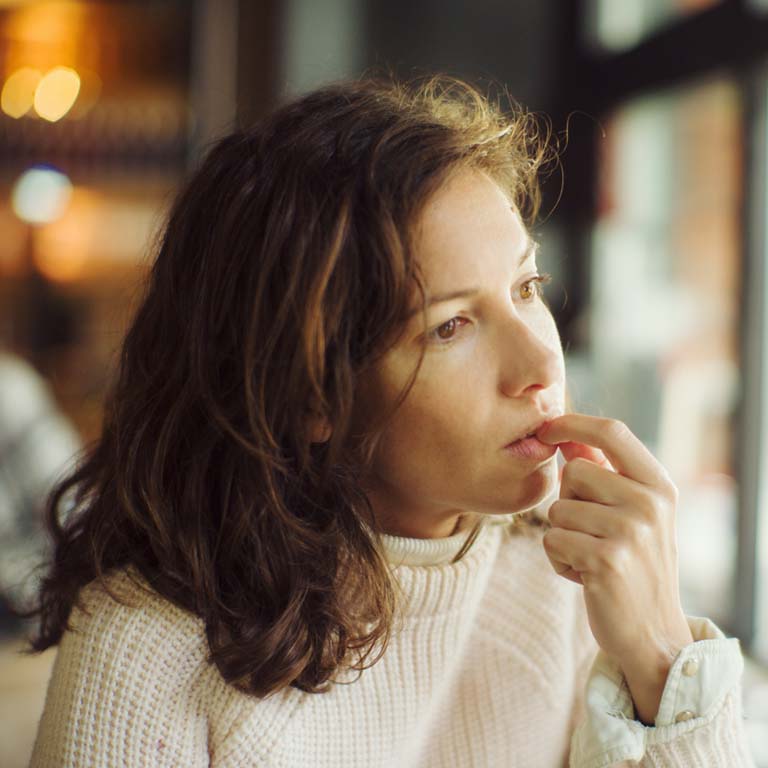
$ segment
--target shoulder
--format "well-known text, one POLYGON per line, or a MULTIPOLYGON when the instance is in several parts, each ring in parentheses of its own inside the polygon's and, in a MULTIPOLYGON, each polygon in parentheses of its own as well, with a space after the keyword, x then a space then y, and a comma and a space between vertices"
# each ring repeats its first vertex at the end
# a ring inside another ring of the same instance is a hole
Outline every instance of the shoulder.
POLYGON ((207 688, 225 685, 208 663, 202 622, 153 592, 125 570, 109 575, 102 584, 94 582, 81 591, 80 605, 72 611, 69 630, 62 636, 50 681, 32 765, 45 765, 57 755, 70 754, 93 764, 116 765, 168 765, 181 756, 185 765, 196 766, 207 754, 207 688))
POLYGON ((70 630, 62 637, 61 652, 76 649, 86 662, 92 663, 96 657, 108 663, 112 674, 125 674, 154 669, 164 677, 186 677, 204 663, 207 654, 203 621, 175 605, 152 590, 138 574, 131 570, 122 570, 109 575, 103 582, 92 582, 81 591, 79 603, 73 610, 70 620, 70 630))
POLYGON ((80 606, 73 610, 69 629, 62 638, 50 682, 32 766, 53 764, 80 765, 79 759, 85 756, 87 764, 133 766, 229 765, 246 744, 250 755, 268 761, 301 695, 291 688, 263 700, 244 693, 226 682, 209 659, 209 650, 203 621, 152 590, 134 570, 114 572, 101 583, 93 582, 81 591, 80 606), (71 752, 79 757, 74 763, 60 762, 57 756, 71 752))
POLYGON ((202 620, 152 590, 136 571, 131 569, 112 572, 102 582, 94 581, 81 590, 80 598, 70 617, 70 629, 63 634, 56 664, 68 666, 74 679, 82 680, 82 684, 106 690, 120 690, 122 696, 135 696, 137 701, 144 701, 150 695, 156 705, 159 699, 178 697, 183 689, 189 694, 198 678, 204 676, 208 667, 206 638, 202 620))

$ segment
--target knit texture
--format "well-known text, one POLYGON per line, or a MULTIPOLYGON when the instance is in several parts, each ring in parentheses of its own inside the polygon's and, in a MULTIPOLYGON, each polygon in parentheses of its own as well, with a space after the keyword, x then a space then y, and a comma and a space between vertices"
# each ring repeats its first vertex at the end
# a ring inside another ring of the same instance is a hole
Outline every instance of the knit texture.
MULTIPOLYGON (((431 551, 428 543, 384 537, 392 572, 403 591, 397 628, 382 659, 360 676, 340 673, 328 694, 309 694, 290 687, 261 700, 228 686, 206 659, 206 641, 200 620, 134 584, 125 571, 110 576, 110 587, 133 606, 119 605, 94 583, 83 591, 88 612, 73 612, 74 631, 65 633, 56 658, 31 765, 80 767, 199 766, 349 767, 470 766, 558 768, 568 765, 574 728, 585 734, 594 718, 585 699, 586 684, 598 650, 588 626, 581 587, 555 575, 541 544, 541 528, 488 524, 466 556, 457 563, 446 562, 463 535, 440 541, 431 551)), ((748 768, 752 766, 740 717, 740 691, 737 685, 702 718, 672 725, 643 756, 640 766, 748 768)), ((570 762, 576 768, 596 768, 604 763, 598 740, 587 737, 588 761, 570 762)), ((647 734, 663 730, 631 722, 647 734)))

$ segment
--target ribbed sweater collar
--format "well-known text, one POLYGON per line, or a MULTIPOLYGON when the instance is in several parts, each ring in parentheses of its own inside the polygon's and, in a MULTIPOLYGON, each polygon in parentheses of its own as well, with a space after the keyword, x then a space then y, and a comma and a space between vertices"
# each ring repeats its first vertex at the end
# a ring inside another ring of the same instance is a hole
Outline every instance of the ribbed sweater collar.
POLYGON ((427 566, 434 566, 448 563, 458 552, 468 535, 470 531, 462 531, 451 536, 433 539, 415 538, 404 537, 382 534, 381 539, 388 560, 392 565, 427 566))
POLYGON ((451 562, 471 531, 464 531, 449 537, 434 539, 418 539, 382 534, 381 539, 387 559, 401 588, 398 598, 401 615, 408 617, 427 617, 454 612, 465 612, 477 603, 484 589, 495 559, 504 527, 499 524, 509 520, 496 519, 493 523, 485 522, 472 546, 458 562, 451 562))
MULTIPOLYGON (((432 566, 448 564, 458 552, 470 533, 470 530, 465 530, 448 537, 429 539, 403 537, 385 534, 381 534, 381 539, 387 559, 394 566, 406 565, 411 566, 432 566)), ((505 514, 486 519, 476 541, 469 552, 479 545, 479 539, 487 535, 487 529, 510 523, 514 518, 515 514, 505 514)))
MULTIPOLYGON (((395 566, 440 566, 448 564, 461 548, 470 531, 465 530, 448 537, 432 539, 420 539, 381 534, 380 538, 388 561, 395 566)), ((518 513, 506 513, 506 514, 487 516, 483 519, 484 528, 470 549, 470 553, 480 546, 480 538, 489 538, 488 534, 495 530, 497 534, 503 527, 511 523, 518 517, 518 513)), ((546 517, 546 511, 559 495, 559 485, 552 488, 550 493, 538 506, 538 512, 546 517)), ((563 466, 561 456, 558 452, 558 465, 563 466)))

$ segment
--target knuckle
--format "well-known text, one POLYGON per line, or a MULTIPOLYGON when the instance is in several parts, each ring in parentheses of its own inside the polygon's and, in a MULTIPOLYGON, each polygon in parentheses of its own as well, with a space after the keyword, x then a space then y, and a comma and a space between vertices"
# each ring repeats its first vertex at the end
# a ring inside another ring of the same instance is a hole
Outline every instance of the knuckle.
POLYGON ((647 525, 654 525, 661 519, 661 510, 659 502, 654 496, 643 493, 636 496, 632 504, 632 519, 640 524, 647 525))
POLYGON ((613 542, 604 542, 602 546, 598 547, 595 553, 595 569, 597 572, 614 573, 621 573, 626 569, 629 558, 629 553, 627 547, 621 543, 613 542))
POLYGON ((634 521, 633 524, 629 525, 625 531, 624 538, 635 548, 639 550, 643 549, 650 545, 654 539, 655 535, 653 526, 644 521, 634 521))
POLYGON ((657 525, 665 520, 669 512, 670 504, 665 494, 645 488, 633 492, 630 502, 630 507, 632 511, 632 517, 641 523, 651 526, 657 525))
POLYGON ((675 506, 676 506, 679 500, 679 490, 676 484, 667 476, 662 484, 662 490, 666 498, 675 506))
POLYGON ((629 428, 623 421, 615 419, 606 419, 605 429, 609 436, 615 439, 620 440, 628 436, 630 432, 629 428))
POLYGON ((666 498, 654 494, 648 498, 645 509, 645 519, 652 524, 658 523, 666 519, 669 511, 669 503, 666 498))

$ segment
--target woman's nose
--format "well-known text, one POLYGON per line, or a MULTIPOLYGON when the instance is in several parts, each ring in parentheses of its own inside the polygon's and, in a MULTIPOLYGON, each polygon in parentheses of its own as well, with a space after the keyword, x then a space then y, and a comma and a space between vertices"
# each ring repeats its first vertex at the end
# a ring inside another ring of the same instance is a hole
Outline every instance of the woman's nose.
POLYGON ((502 346, 500 369, 503 391, 509 397, 522 397, 535 394, 558 383, 563 375, 563 356, 559 337, 554 323, 550 322, 534 325, 517 315, 507 324, 502 346))

